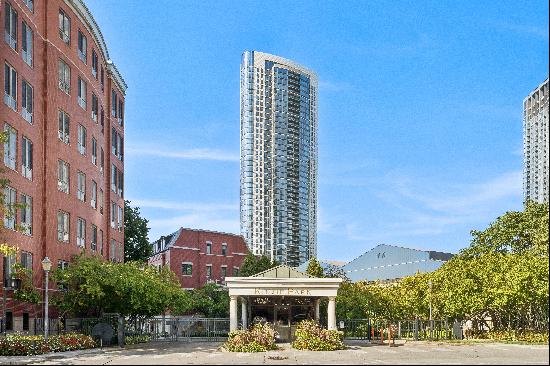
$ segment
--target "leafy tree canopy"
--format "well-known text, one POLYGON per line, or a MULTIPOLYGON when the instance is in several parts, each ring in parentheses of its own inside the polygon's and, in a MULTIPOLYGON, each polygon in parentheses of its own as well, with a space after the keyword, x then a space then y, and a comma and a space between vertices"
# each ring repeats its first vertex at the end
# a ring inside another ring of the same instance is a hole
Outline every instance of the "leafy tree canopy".
POLYGON ((306 272, 309 275, 313 277, 318 277, 316 278, 324 277, 324 272, 322 267, 319 262, 316 258, 311 258, 307 267, 306 272))
POLYGON ((67 269, 57 269, 53 271, 53 277, 56 282, 64 287, 67 291, 58 291, 53 300, 54 305, 63 312, 67 312, 74 315, 99 315, 105 312, 112 313, 118 313, 124 316, 154 316, 162 313, 181 301, 180 297, 183 292, 174 273, 165 266, 159 270, 153 267, 137 262, 115 263, 103 261, 101 258, 80 256, 75 258, 67 269))
POLYGON ((149 243, 148 234, 150 229, 148 226, 148 220, 141 217, 139 207, 134 208, 130 206, 131 201, 125 200, 124 205, 124 214, 125 234, 124 243, 125 261, 147 261, 152 254, 152 248, 149 243))
POLYGON ((271 262, 267 256, 256 256, 252 253, 248 253, 243 262, 240 269, 240 276, 244 277, 248 277, 264 271, 279 265, 280 264, 276 261, 271 262))
POLYGON ((472 244, 432 273, 417 273, 393 283, 351 283, 343 282, 337 297, 337 316, 344 318, 380 318, 393 320, 421 318, 428 319, 430 303, 434 318, 471 319, 475 322, 484 322, 487 317, 492 318, 491 327, 496 330, 517 329, 548 329, 549 282, 548 233, 548 205, 528 202, 523 212, 509 212, 500 217, 484 231, 472 231, 472 244))
POLYGON ((482 231, 473 230, 471 233, 473 238, 470 246, 461 252, 462 257, 471 257, 486 253, 494 252, 505 253, 519 253, 532 252, 538 255, 544 255, 548 256, 549 242, 549 203, 540 204, 528 200, 523 211, 510 211, 498 218, 486 229, 482 231))

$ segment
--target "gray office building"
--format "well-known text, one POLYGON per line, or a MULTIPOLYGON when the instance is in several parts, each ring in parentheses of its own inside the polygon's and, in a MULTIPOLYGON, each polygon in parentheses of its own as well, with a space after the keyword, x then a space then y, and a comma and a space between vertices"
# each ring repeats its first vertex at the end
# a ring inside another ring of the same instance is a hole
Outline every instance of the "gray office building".
POLYGON ((524 152, 523 183, 524 201, 530 200, 541 203, 548 202, 549 196, 549 103, 549 81, 548 78, 524 99, 523 107, 523 144, 524 152))
POLYGON ((316 255, 317 191, 317 166, 318 162, 317 145, 318 110, 317 105, 318 85, 316 73, 294 62, 277 56, 255 51, 247 51, 242 54, 240 84, 240 128, 241 132, 240 219, 241 233, 252 253, 266 256, 289 266, 297 266, 316 255))

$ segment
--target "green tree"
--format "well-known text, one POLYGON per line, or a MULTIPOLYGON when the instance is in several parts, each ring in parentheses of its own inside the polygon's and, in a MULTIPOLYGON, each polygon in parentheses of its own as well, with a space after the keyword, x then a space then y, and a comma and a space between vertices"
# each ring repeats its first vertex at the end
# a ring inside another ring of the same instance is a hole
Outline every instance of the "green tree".
POLYGON ((162 267, 159 271, 154 267, 135 262, 117 263, 107 262, 95 257, 86 257, 80 256, 75 258, 67 269, 57 269, 53 271, 53 279, 59 284, 64 286, 67 290, 57 292, 52 301, 61 312, 79 316, 96 316, 105 313, 118 313, 123 316, 144 317, 154 316, 171 309, 180 302, 183 293, 175 274, 166 267, 162 267))
POLYGON ((462 256, 467 257, 472 257, 486 253, 492 252, 511 253, 524 253, 529 251, 539 255, 544 255, 548 256, 549 244, 549 203, 540 204, 528 200, 523 211, 510 211, 498 218, 486 229, 482 231, 473 230, 471 233, 473 238, 470 246, 461 252, 462 256))
POLYGON ((124 214, 125 232, 124 243, 125 261, 147 261, 152 254, 152 248, 149 243, 148 234, 150 229, 148 226, 148 220, 141 217, 139 207, 134 208, 130 206, 131 201, 125 200, 124 205, 124 214))
POLYGON ((310 276, 319 278, 324 277, 324 272, 322 267, 319 262, 316 258, 311 258, 307 267, 306 272, 310 276))
POLYGON ((240 269, 239 275, 243 277, 248 277, 264 271, 279 265, 280 264, 276 261, 271 262, 267 256, 256 256, 252 253, 248 253, 243 262, 240 269))

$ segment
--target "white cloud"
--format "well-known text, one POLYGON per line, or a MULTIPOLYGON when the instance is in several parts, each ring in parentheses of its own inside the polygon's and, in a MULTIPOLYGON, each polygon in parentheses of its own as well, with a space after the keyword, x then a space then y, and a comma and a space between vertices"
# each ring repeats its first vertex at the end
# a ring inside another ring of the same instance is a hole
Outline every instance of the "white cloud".
MULTIPOLYGON (((375 187, 374 183, 370 188, 374 190, 377 200, 376 205, 385 204, 390 207, 384 211, 391 213, 379 219, 375 216, 369 216, 364 219, 356 216, 344 217, 340 214, 333 215, 325 209, 319 211, 319 233, 331 235, 344 235, 347 240, 368 243, 367 247, 382 243, 393 243, 406 245, 413 238, 431 238, 462 231, 468 232, 479 224, 482 228, 507 210, 519 209, 522 198, 522 171, 510 171, 482 182, 468 184, 448 182, 437 182, 432 179, 414 178, 408 176, 390 173, 380 180, 375 187), (330 217, 330 224, 324 217, 330 217)), ((468 243, 462 243, 462 247, 468 243)))
POLYGON ((238 234, 240 230, 239 217, 239 205, 234 203, 217 203, 187 202, 169 201, 150 199, 130 199, 130 206, 140 208, 143 216, 149 220, 149 226, 151 229, 149 235, 149 240, 155 240, 159 237, 175 231, 182 227, 196 229, 200 229, 224 232, 238 234), (158 211, 147 212, 152 209, 162 210, 158 211))
POLYGON ((156 208, 169 210, 188 211, 186 210, 195 211, 234 211, 239 209, 239 204, 226 204, 210 203, 188 202, 167 201, 157 200, 138 199, 132 200, 130 198, 131 206, 136 206, 142 208, 156 208))
POLYGON ((143 147, 139 148, 131 147, 127 147, 125 151, 126 154, 137 155, 141 155, 170 158, 194 160, 207 160, 218 161, 239 162, 239 155, 231 152, 209 149, 192 149, 176 151, 170 151, 159 149, 155 147, 143 147))

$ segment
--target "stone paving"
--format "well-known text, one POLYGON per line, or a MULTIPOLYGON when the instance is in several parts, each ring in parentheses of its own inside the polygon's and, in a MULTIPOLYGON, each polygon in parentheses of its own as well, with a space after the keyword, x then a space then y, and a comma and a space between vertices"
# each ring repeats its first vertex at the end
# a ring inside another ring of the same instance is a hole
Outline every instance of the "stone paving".
POLYGON ((94 364, 124 365, 137 364, 308 364, 549 364, 549 345, 524 345, 493 343, 462 344, 429 342, 403 342, 391 348, 387 345, 367 344, 363 341, 347 342, 348 349, 339 351, 329 352, 296 351, 287 344, 281 345, 279 350, 263 353, 229 353, 220 349, 220 343, 192 342, 162 343, 151 343, 144 346, 133 346, 126 349, 108 348, 101 350, 88 350, 28 357, 0 357, 0 364, 77 364, 81 365, 94 364))

